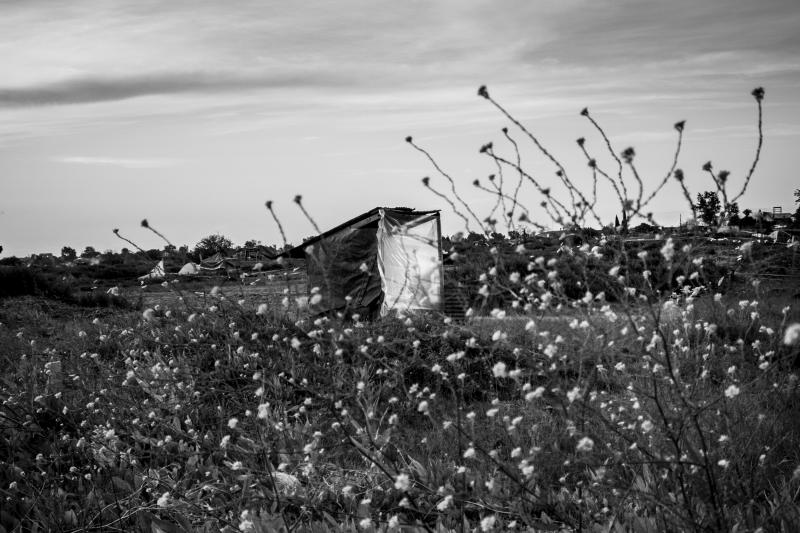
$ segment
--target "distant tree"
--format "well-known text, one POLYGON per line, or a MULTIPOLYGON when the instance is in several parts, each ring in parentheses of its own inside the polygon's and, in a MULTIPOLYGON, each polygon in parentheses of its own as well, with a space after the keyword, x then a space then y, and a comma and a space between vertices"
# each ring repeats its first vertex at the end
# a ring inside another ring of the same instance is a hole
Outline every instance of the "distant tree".
POLYGON ((755 226, 756 220, 752 216, 752 210, 748 208, 741 211, 744 215, 739 222, 740 227, 745 228, 751 228, 755 226))
POLYGON ((698 209, 700 219, 708 225, 714 225, 717 221, 722 206, 717 193, 713 191, 706 191, 697 195, 697 211, 698 209))
POLYGON ((643 222, 632 229, 636 233, 652 233, 658 231, 658 227, 643 222))
POLYGON ((96 257, 100 255, 100 253, 96 251, 94 247, 90 246, 87 246, 81 254, 82 259, 83 258, 92 258, 96 257))
POLYGON ((800 228, 800 189, 795 189, 793 194, 795 198, 795 202, 798 206, 793 216, 793 228, 800 228))
POLYGON ((145 255, 148 259, 152 261, 156 261, 160 260, 163 256, 163 254, 162 250, 158 249, 150 249, 145 252, 145 255))
POLYGON ((262 246, 262 242, 259 240, 252 239, 245 241, 245 242, 243 246, 245 248, 255 248, 261 246, 262 246))
POLYGON ((504 234, 496 232, 492 232, 490 239, 493 244, 502 243, 506 242, 506 237, 504 234))
POLYGON ((61 250, 61 258, 65 260, 70 261, 74 260, 77 256, 77 251, 73 248, 68 246, 64 246, 61 250))
POLYGON ((232 249, 233 245, 231 240, 219 234, 213 234, 201 239, 195 247, 193 252, 202 257, 208 257, 218 253, 225 255, 232 249))
POLYGON ((725 208, 725 212, 729 225, 738 225, 740 222, 739 212, 739 208, 738 203, 734 202, 729 204, 725 208))

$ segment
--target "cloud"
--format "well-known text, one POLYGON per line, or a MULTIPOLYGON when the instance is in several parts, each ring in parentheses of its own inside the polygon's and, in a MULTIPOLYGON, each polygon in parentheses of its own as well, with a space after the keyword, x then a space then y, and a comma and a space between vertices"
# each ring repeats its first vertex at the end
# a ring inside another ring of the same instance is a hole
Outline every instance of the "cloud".
POLYGON ((323 72, 274 74, 269 76, 244 76, 227 73, 204 73, 158 73, 119 78, 87 77, 17 88, 0 88, 0 107, 23 107, 93 103, 122 100, 144 96, 184 93, 215 93, 259 89, 340 85, 344 80, 337 75, 323 72))
POLYGON ((133 169, 141 169, 164 168, 175 166, 181 162, 177 159, 159 158, 125 158, 103 157, 68 156, 55 158, 55 160, 62 163, 86 165, 111 166, 133 169))

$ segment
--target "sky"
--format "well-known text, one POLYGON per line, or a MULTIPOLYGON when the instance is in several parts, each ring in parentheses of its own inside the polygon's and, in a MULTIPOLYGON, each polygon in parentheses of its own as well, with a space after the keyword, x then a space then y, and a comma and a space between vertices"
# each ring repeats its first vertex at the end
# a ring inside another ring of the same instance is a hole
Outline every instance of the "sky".
MULTIPOLYGON (((434 190, 449 192, 448 181, 404 139, 411 135, 455 181, 458 193, 481 218, 489 214, 496 200, 472 185, 498 169, 478 148, 491 141, 497 154, 515 158, 500 129, 506 127, 521 147, 522 166, 563 200, 553 165, 504 115, 476 93, 481 85, 559 160, 580 190, 591 191, 592 175, 575 141, 580 136, 603 169, 617 171, 604 142, 580 110, 586 107, 607 133, 616 154, 630 145, 647 194, 667 175, 678 139, 673 123, 686 120, 679 166, 693 195, 715 187, 701 165, 730 170, 730 190, 737 194, 753 161, 757 140, 757 110, 751 89, 764 86, 764 147, 750 186, 739 202, 741 208, 794 211, 800 154, 800 5, 796 0, 562 0, 558 2, 453 0, 233 1, 4 0, 0 5, 0 236, 4 256, 49 252, 58 254, 63 246, 117 250, 128 245, 113 234, 113 228, 145 249, 163 247, 161 239, 139 225, 144 217, 174 244, 193 246, 206 235, 223 234, 239 245, 250 239, 278 245, 283 239, 264 205, 270 199, 292 244, 317 233, 292 200, 298 193, 315 223, 324 230, 379 205, 441 210, 444 234, 465 230, 463 220, 420 182, 427 175, 434 190)), ((671 180, 649 206, 658 222, 671 225, 691 214, 677 183, 671 180)), ((605 223, 620 211, 612 188, 601 184, 597 212, 605 223)), ((535 219, 547 224, 535 187, 525 184, 518 197, 535 219)), ((512 169, 504 170, 505 190, 510 194, 517 181, 512 169)))

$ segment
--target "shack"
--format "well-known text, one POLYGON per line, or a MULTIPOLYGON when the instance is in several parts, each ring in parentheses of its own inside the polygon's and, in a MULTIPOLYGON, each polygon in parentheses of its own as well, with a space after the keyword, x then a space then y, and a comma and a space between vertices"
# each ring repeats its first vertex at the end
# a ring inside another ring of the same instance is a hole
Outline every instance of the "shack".
POLYGON ((402 207, 394 208, 377 207, 307 240, 300 245, 283 252, 279 256, 305 259, 308 279, 309 295, 316 311, 320 313, 342 311, 360 314, 365 317, 384 316, 393 311, 440 310, 443 293, 443 277, 440 216, 438 210, 422 211, 402 207))

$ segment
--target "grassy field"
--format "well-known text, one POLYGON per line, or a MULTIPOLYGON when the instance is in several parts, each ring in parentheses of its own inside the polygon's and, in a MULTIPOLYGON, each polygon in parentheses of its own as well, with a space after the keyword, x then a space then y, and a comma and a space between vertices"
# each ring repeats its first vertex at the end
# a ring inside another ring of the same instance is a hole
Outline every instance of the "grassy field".
MULTIPOLYGON (((741 254, 734 278, 720 279, 711 258, 690 250, 669 250, 619 259, 611 243, 541 260, 518 250, 528 269, 516 274, 509 259, 482 279, 481 295, 464 322, 433 314, 391 317, 371 322, 316 316, 294 297, 306 291, 299 281, 289 286, 279 277, 225 283, 215 288, 192 281, 123 289, 122 296, 138 305, 95 307, 42 294, 7 296, 0 300, 0 385, 0 531, 454 531, 458 530, 597 531, 790 531, 800 530, 800 392, 798 388, 798 294, 785 282, 760 277, 766 264, 794 261, 793 250, 757 246, 741 254), (592 291, 590 284, 608 281, 586 273, 595 269, 613 279, 606 292, 592 291), (580 298, 566 295, 574 283, 582 288, 580 298), (644 261, 647 275, 634 268, 633 261, 644 261), (501 297, 507 306, 480 305, 501 297), (585 276, 571 280, 576 263, 585 276)), ((720 244, 714 255, 733 255, 739 244, 720 244)))

